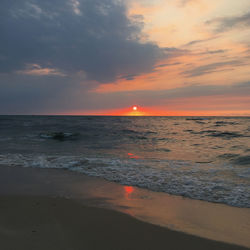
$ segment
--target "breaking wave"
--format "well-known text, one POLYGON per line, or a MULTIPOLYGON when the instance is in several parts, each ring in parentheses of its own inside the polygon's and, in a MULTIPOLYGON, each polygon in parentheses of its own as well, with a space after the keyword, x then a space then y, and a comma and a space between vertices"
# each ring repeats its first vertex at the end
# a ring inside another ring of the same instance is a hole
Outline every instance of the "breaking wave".
MULTIPOLYGON (((90 176, 101 177, 107 180, 117 182, 123 185, 131 185, 140 187, 155 191, 165 192, 170 194, 179 195, 190 198, 213 202, 217 202, 239 207, 250 207, 250 190, 249 183, 250 173, 249 168, 243 168, 236 169, 227 164, 223 165, 218 168, 211 164, 198 163, 194 164, 187 161, 159 160, 153 159, 149 160, 135 159, 125 159, 97 157, 69 156, 47 155, 35 155, 9 154, 7 155, 0 155, 0 164, 4 165, 29 167, 38 168, 44 168, 65 169, 85 174, 90 176), (224 179, 224 174, 231 175, 231 178, 224 179)), ((243 158, 237 158, 238 162, 243 165, 250 162, 250 156, 243 158)))

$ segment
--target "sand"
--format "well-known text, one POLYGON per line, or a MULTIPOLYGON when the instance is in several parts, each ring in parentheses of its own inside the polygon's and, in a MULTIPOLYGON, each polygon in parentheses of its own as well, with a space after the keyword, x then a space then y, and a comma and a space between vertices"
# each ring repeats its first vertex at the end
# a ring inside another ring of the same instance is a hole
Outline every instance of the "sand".
POLYGON ((105 249, 109 250, 130 249, 171 249, 169 250, 181 249, 200 250, 246 249, 246 248, 205 239, 169 230, 165 228, 140 221, 128 215, 102 208, 84 206, 79 202, 70 199, 41 196, 0 195, 0 239, 1 249, 6 250, 62 250, 105 249))

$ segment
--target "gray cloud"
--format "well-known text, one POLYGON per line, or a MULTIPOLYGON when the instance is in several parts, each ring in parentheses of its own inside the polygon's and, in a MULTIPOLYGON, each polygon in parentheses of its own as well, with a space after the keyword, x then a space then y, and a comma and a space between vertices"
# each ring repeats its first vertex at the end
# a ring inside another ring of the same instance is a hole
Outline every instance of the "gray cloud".
MULTIPOLYGON (((154 71, 159 67, 173 66, 181 63, 167 63, 158 65, 160 59, 178 57, 191 51, 172 48, 160 48, 152 42, 141 43, 143 21, 141 16, 135 16, 131 19, 127 18, 125 5, 119 0, 19 0, 0 0, 0 114, 38 114, 68 112, 76 110, 92 110, 116 108, 122 108, 135 102, 144 105, 156 105, 167 99, 182 97, 189 97, 209 94, 216 95, 221 93, 244 94, 249 93, 249 83, 243 83, 236 87, 229 88, 222 86, 193 86, 177 89, 162 91, 139 91, 116 93, 95 93, 88 90, 99 84, 121 79, 132 80, 142 73, 154 71)), ((196 76, 210 73, 215 71, 228 70, 230 66, 241 66, 242 62, 236 60, 228 62, 220 62, 199 67, 183 72, 186 77, 196 76)), ((221 49, 206 52, 212 54, 223 53, 221 49)), ((204 41, 191 41, 190 45, 204 41)))
POLYGON ((216 35, 214 35, 206 39, 198 40, 193 40, 183 45, 182 47, 186 47, 195 45, 205 43, 209 41, 214 40, 219 37, 216 35))
POLYGON ((158 47, 156 44, 149 42, 144 43, 140 42, 141 31, 143 23, 140 17, 134 17, 131 21, 126 15, 126 8, 122 1, 114 0, 45 0, 41 1, 37 0, 1 0, 0 5, 0 71, 6 73, 17 71, 25 71, 28 65, 37 65, 42 69, 48 69, 52 72, 61 72, 62 75, 66 74, 70 75, 80 71, 84 71, 89 79, 95 80, 103 83, 113 81, 120 75, 125 75, 138 74, 151 71, 158 60, 166 55, 166 51, 158 47))
POLYGON ((194 40, 189 42, 185 44, 183 45, 185 46, 189 46, 200 43, 207 41, 208 40, 194 40))
POLYGON ((217 54, 221 54, 226 52, 228 50, 224 50, 220 49, 218 50, 210 50, 200 53, 203 54, 211 54, 209 55, 217 54))
MULTIPOLYGON (((166 90, 143 90, 123 92, 112 93, 108 93, 100 95, 100 101, 105 104, 105 108, 110 109, 115 106, 122 108, 125 106, 129 106, 133 103, 137 103, 142 106, 153 106, 162 105, 166 106, 167 103, 173 100, 181 98, 187 98, 204 97, 208 96, 212 98, 214 96, 250 96, 250 82, 244 82, 242 83, 237 83, 230 85, 224 86, 226 85, 194 85, 172 89, 166 90), (117 106, 117 102, 119 105, 117 106)), ((100 106, 100 102, 97 107, 92 106, 93 109, 97 108, 98 109, 104 108, 104 106, 100 106)), ((198 110, 200 105, 196 105, 198 110)), ((186 107, 181 107, 184 109, 186 107)))
POLYGON ((78 111, 84 113, 84 111, 90 111, 110 109, 117 109, 131 106, 131 104, 136 103, 142 106, 149 106, 166 105, 166 103, 173 101, 177 98, 188 98, 204 96, 218 96, 222 95, 235 96, 250 96, 250 82, 244 82, 231 85, 200 85, 196 84, 178 88, 166 90, 144 90, 109 93, 97 93, 87 91, 94 87, 91 83, 80 83, 78 78, 71 78, 67 77, 61 78, 55 75, 43 77, 22 75, 14 75, 10 78, 8 77, 4 78, 0 86, 0 114, 54 114, 63 112, 65 113, 74 111, 78 111), (20 81, 23 82, 20 86, 20 81))
POLYGON ((178 2, 181 7, 183 7, 187 5, 198 1, 199 0, 179 0, 179 2, 178 2))
POLYGON ((245 64, 242 61, 238 60, 231 60, 233 61, 220 62, 209 64, 193 68, 189 70, 184 71, 181 73, 187 77, 195 77, 211 73, 216 72, 228 70, 230 70, 232 69, 227 67, 237 66, 241 66, 245 64))
POLYGON ((138 76, 135 74, 131 74, 129 75, 125 75, 120 77, 120 79, 124 79, 128 80, 128 81, 136 79, 134 78, 138 76))
MULTIPOLYGON (((100 95, 97 93, 93 94, 99 96, 100 103, 92 104, 93 105, 88 107, 93 110, 98 109, 105 109, 103 108, 111 109, 115 107, 122 108, 131 106, 131 103, 137 103, 142 106, 153 106, 162 105, 166 106, 168 102, 170 103, 176 99, 183 98, 189 98, 202 97, 208 96, 212 98, 214 96, 233 96, 250 96, 250 82, 245 82, 224 86, 226 85, 194 85, 172 89, 166 90, 143 90, 123 92, 112 93, 108 93, 100 95), (103 103, 103 105, 100 104, 103 103)), ((199 110, 199 106, 196 105, 199 110)), ((186 107, 181 107, 184 109, 186 107)))
POLYGON ((214 31, 217 32, 217 33, 226 31, 232 29, 236 27, 250 27, 250 12, 248 12, 244 14, 239 16, 225 17, 218 18, 207 21, 206 24, 211 25, 215 25, 216 27, 214 31))
POLYGON ((0 114, 32 114, 50 112, 57 111, 63 108, 64 103, 70 106, 72 101, 74 103, 73 92, 80 86, 79 91, 85 92, 91 87, 87 85, 82 85, 78 84, 79 80, 66 77, 60 77, 56 75, 40 76, 19 75, 15 74, 10 75, 8 74, 1 74, 0 87, 0 114))
POLYGON ((174 66, 182 64, 180 62, 176 62, 174 63, 169 63, 157 65, 156 68, 160 68, 170 66, 174 66))
POLYGON ((158 100, 180 98, 187 98, 191 97, 208 96, 212 96, 224 94, 229 95, 233 94, 238 95, 250 95, 249 88, 250 90, 250 82, 242 82, 244 83, 240 83, 224 86, 226 85, 197 85, 199 84, 193 85, 168 90, 154 91, 137 91, 133 94, 136 96, 143 96, 143 98, 148 99, 152 99, 152 101, 158 100))

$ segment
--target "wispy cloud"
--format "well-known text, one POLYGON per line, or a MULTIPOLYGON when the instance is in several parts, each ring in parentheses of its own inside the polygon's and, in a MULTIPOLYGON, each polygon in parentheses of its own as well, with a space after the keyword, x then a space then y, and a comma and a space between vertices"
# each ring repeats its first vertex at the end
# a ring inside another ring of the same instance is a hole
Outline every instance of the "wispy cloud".
POLYGON ((250 27, 250 12, 248 12, 246 13, 238 16, 224 17, 216 18, 205 22, 205 24, 210 25, 214 25, 215 27, 214 31, 218 33, 220 32, 224 32, 237 27, 246 28, 250 27))
POLYGON ((193 40, 181 46, 183 47, 187 47, 195 45, 201 45, 207 42, 217 39, 219 37, 216 35, 214 35, 208 38, 204 39, 193 40))
POLYGON ((183 6, 181 7, 188 5, 188 4, 192 4, 197 2, 200 0, 179 0, 179 2, 178 2, 180 6, 183 6))
POLYGON ((245 65, 245 63, 239 60, 231 60, 233 61, 218 62, 205 65, 196 67, 189 70, 184 71, 181 73, 187 77, 195 77, 211 73, 216 72, 224 71, 227 70, 231 70, 232 68, 233 67, 245 65))
POLYGON ((36 64, 29 64, 24 68, 26 69, 16 71, 17 74, 31 75, 36 76, 48 76, 52 75, 61 76, 67 76, 64 73, 59 71, 59 70, 51 68, 42 68, 40 65, 36 64))
POLYGON ((160 68, 172 66, 180 65, 182 63, 180 62, 175 62, 173 63, 168 63, 157 65, 156 68, 160 68))
POLYGON ((226 52, 228 50, 219 49, 217 50, 208 50, 204 52, 200 53, 203 54, 211 54, 209 55, 218 54, 222 54, 226 52))

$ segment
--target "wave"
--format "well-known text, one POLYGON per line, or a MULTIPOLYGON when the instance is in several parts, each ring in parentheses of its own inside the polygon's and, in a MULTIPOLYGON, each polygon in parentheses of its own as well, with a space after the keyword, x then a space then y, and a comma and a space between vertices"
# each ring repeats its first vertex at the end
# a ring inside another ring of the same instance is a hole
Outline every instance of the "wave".
MULTIPOLYGON (((249 182, 246 178, 249 173, 249 168, 244 168, 234 169, 231 165, 227 164, 219 166, 212 164, 202 162, 198 163, 194 163, 186 161, 149 159, 145 160, 141 159, 127 159, 103 157, 69 156, 47 155, 34 155, 8 154, 6 155, 0 155, 0 164, 12 166, 18 166, 40 168, 48 168, 65 169, 85 174, 90 176, 101 177, 107 180, 117 182, 123 185, 130 185, 148 189, 155 191, 165 192, 170 194, 179 195, 190 198, 227 204, 233 206, 250 208, 250 197, 249 182), (224 179, 225 173, 234 177, 224 179)), ((250 156, 243 158, 237 158, 242 164, 250 161, 250 156)))
POLYGON ((245 136, 237 132, 215 132, 210 134, 209 135, 209 136, 218 137, 224 138, 225 139, 229 139, 238 137, 242 137, 245 136))
POLYGON ((217 137, 225 139, 228 139, 240 137, 249 137, 248 135, 244 135, 238 132, 226 131, 209 130, 195 131, 191 129, 187 129, 189 130, 183 130, 184 132, 188 132, 195 135, 203 135, 203 134, 207 136, 213 137, 217 137))

